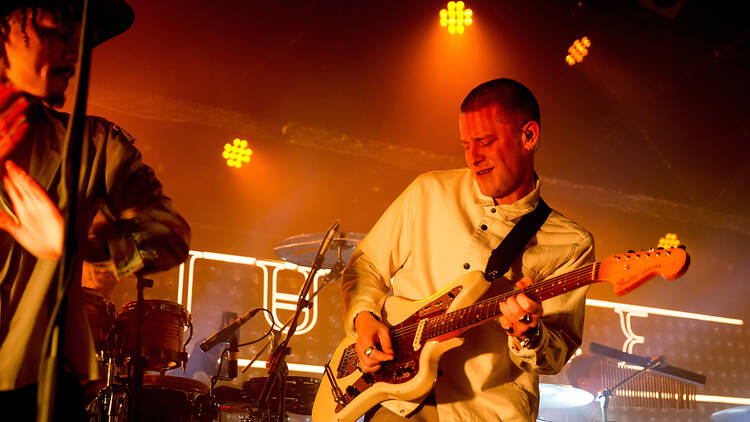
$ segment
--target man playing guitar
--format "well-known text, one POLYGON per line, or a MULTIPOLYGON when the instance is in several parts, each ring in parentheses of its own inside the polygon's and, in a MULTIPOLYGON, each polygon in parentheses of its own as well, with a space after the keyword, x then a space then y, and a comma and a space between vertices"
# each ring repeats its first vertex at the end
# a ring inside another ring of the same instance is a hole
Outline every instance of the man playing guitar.
MULTIPOLYGON (((470 92, 461 105, 459 128, 468 168, 429 172, 421 175, 392 203, 356 250, 343 276, 342 286, 345 309, 345 330, 357 340, 355 348, 361 371, 375 374, 383 363, 394 358, 390 329, 381 322, 381 307, 390 290, 395 295, 416 300, 431 296, 467 272, 485 269, 491 252, 508 234, 521 217, 535 209, 540 199, 540 182, 534 170, 534 155, 539 143, 540 126, 539 107, 532 93, 524 85, 509 79, 497 79, 479 85, 470 92)), ((522 293, 510 297, 499 305, 503 315, 496 321, 476 326, 463 333, 464 345, 448 351, 440 360, 434 389, 410 415, 394 413, 385 406, 376 406, 367 413, 366 420, 381 421, 407 420, 412 421, 534 421, 538 412, 538 374, 557 373, 580 344, 583 326, 586 288, 580 288, 545 301, 543 307, 522 293)), ((492 289, 524 288, 536 281, 567 272, 594 260, 593 237, 584 229, 554 210, 504 276, 492 283, 492 289)))

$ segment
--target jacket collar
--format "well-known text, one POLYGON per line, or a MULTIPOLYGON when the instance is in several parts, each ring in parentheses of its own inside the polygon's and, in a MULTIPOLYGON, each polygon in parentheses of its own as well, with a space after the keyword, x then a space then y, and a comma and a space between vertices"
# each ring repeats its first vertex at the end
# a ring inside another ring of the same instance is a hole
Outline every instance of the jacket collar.
POLYGON ((497 205, 492 197, 482 194, 474 178, 472 176, 472 188, 475 203, 483 207, 495 207, 500 217, 511 219, 519 218, 535 209, 540 199, 540 189, 541 181, 535 173, 536 184, 534 189, 528 194, 514 203, 497 205))

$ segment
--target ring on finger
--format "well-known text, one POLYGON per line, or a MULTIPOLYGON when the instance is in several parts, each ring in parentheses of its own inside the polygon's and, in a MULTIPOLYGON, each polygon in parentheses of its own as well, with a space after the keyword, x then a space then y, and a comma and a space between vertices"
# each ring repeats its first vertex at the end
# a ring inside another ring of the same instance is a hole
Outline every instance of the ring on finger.
POLYGON ((375 347, 371 345, 365 349, 364 354, 368 357, 372 354, 375 349, 375 347))
POLYGON ((525 324, 530 324, 532 321, 532 317, 528 314, 524 314, 520 319, 519 317, 519 322, 525 324))

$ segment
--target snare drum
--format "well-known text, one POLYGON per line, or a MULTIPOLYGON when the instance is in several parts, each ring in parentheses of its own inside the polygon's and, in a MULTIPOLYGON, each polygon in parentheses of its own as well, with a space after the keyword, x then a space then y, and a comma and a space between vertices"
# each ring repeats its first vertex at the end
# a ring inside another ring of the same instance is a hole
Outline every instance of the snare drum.
POLYGON ((101 353, 106 349, 107 339, 114 325, 115 317, 115 307, 107 297, 99 291, 86 287, 82 287, 83 306, 88 320, 95 346, 97 352, 101 353))
MULTIPOLYGON (((172 369, 184 363, 188 359, 185 350, 185 345, 192 336, 192 324, 190 315, 181 305, 174 302, 162 300, 144 300, 144 320, 142 334, 142 346, 143 354, 147 359, 146 369, 157 371, 172 369), (190 335, 187 341, 183 342, 184 327, 190 327, 190 335)), ((127 360, 136 355, 137 314, 136 309, 136 301, 125 303, 117 316, 117 322, 120 332, 119 354, 127 360)))

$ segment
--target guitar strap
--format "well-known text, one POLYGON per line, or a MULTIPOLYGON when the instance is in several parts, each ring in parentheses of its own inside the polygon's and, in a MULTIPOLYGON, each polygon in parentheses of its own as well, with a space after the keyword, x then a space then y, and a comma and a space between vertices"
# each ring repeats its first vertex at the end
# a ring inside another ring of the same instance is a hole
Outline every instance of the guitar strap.
POLYGON ((509 233, 492 252, 487 264, 485 271, 485 279, 491 282, 502 276, 509 270, 511 265, 520 254, 531 239, 541 227, 551 213, 551 209, 545 201, 540 198, 537 207, 531 212, 523 216, 517 224, 513 227, 509 233))

